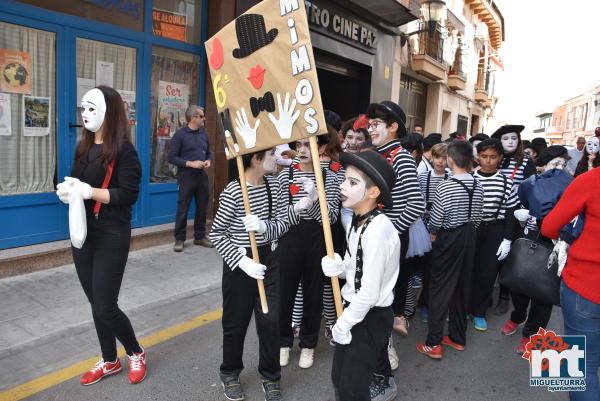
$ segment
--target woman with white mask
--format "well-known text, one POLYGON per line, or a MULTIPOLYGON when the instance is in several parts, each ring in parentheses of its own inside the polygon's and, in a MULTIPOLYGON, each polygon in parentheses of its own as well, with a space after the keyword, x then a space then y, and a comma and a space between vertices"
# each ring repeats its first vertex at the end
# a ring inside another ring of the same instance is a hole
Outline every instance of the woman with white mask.
POLYGON ((598 137, 592 137, 587 140, 582 156, 577 166, 574 176, 576 177, 596 167, 600 166, 600 157, 598 157, 600 138, 598 137))

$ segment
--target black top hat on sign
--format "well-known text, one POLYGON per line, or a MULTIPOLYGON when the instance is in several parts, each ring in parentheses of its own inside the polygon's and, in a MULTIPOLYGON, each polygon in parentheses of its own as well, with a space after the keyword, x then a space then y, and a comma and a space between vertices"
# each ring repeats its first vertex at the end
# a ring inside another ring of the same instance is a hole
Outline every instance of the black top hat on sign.
POLYGON ((269 44, 274 40, 278 33, 278 29, 274 28, 267 32, 263 15, 257 14, 245 14, 238 17, 235 22, 237 39, 240 47, 232 51, 233 56, 238 59, 246 57, 263 47, 269 44))

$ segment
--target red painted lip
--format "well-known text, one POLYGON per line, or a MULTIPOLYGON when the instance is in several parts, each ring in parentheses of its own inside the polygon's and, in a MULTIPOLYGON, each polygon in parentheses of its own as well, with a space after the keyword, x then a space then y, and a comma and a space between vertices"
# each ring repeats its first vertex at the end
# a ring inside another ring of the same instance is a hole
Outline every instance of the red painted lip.
POLYGON ((264 75, 266 71, 266 70, 259 65, 257 64, 256 66, 251 68, 250 71, 249 75, 247 79, 251 82, 252 86, 256 89, 260 89, 262 86, 264 82, 264 75))

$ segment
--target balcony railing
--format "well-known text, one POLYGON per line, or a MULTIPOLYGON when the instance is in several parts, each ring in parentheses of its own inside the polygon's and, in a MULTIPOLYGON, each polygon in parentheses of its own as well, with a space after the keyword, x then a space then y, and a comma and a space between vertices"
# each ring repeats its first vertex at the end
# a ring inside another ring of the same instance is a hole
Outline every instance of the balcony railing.
MULTIPOLYGON (((426 55, 439 62, 443 64, 444 62, 443 58, 444 42, 441 31, 439 29, 434 32, 433 38, 429 36, 428 32, 424 32, 419 34, 418 39, 418 48, 415 54, 422 55, 426 55)), ((418 30, 422 30, 427 28, 427 24, 421 23, 420 22, 418 30)))

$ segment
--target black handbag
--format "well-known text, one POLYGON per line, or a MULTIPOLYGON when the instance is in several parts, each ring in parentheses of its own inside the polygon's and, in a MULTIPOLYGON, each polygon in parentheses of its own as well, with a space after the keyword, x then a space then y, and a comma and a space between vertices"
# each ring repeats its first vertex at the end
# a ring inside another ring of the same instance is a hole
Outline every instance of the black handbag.
POLYGON ((505 262, 501 270, 499 277, 499 282, 513 291, 527 296, 535 300, 548 304, 560 305, 560 288, 561 278, 557 276, 558 264, 555 263, 548 269, 548 259, 553 249, 535 240, 520 238, 513 242, 510 253, 505 262))

